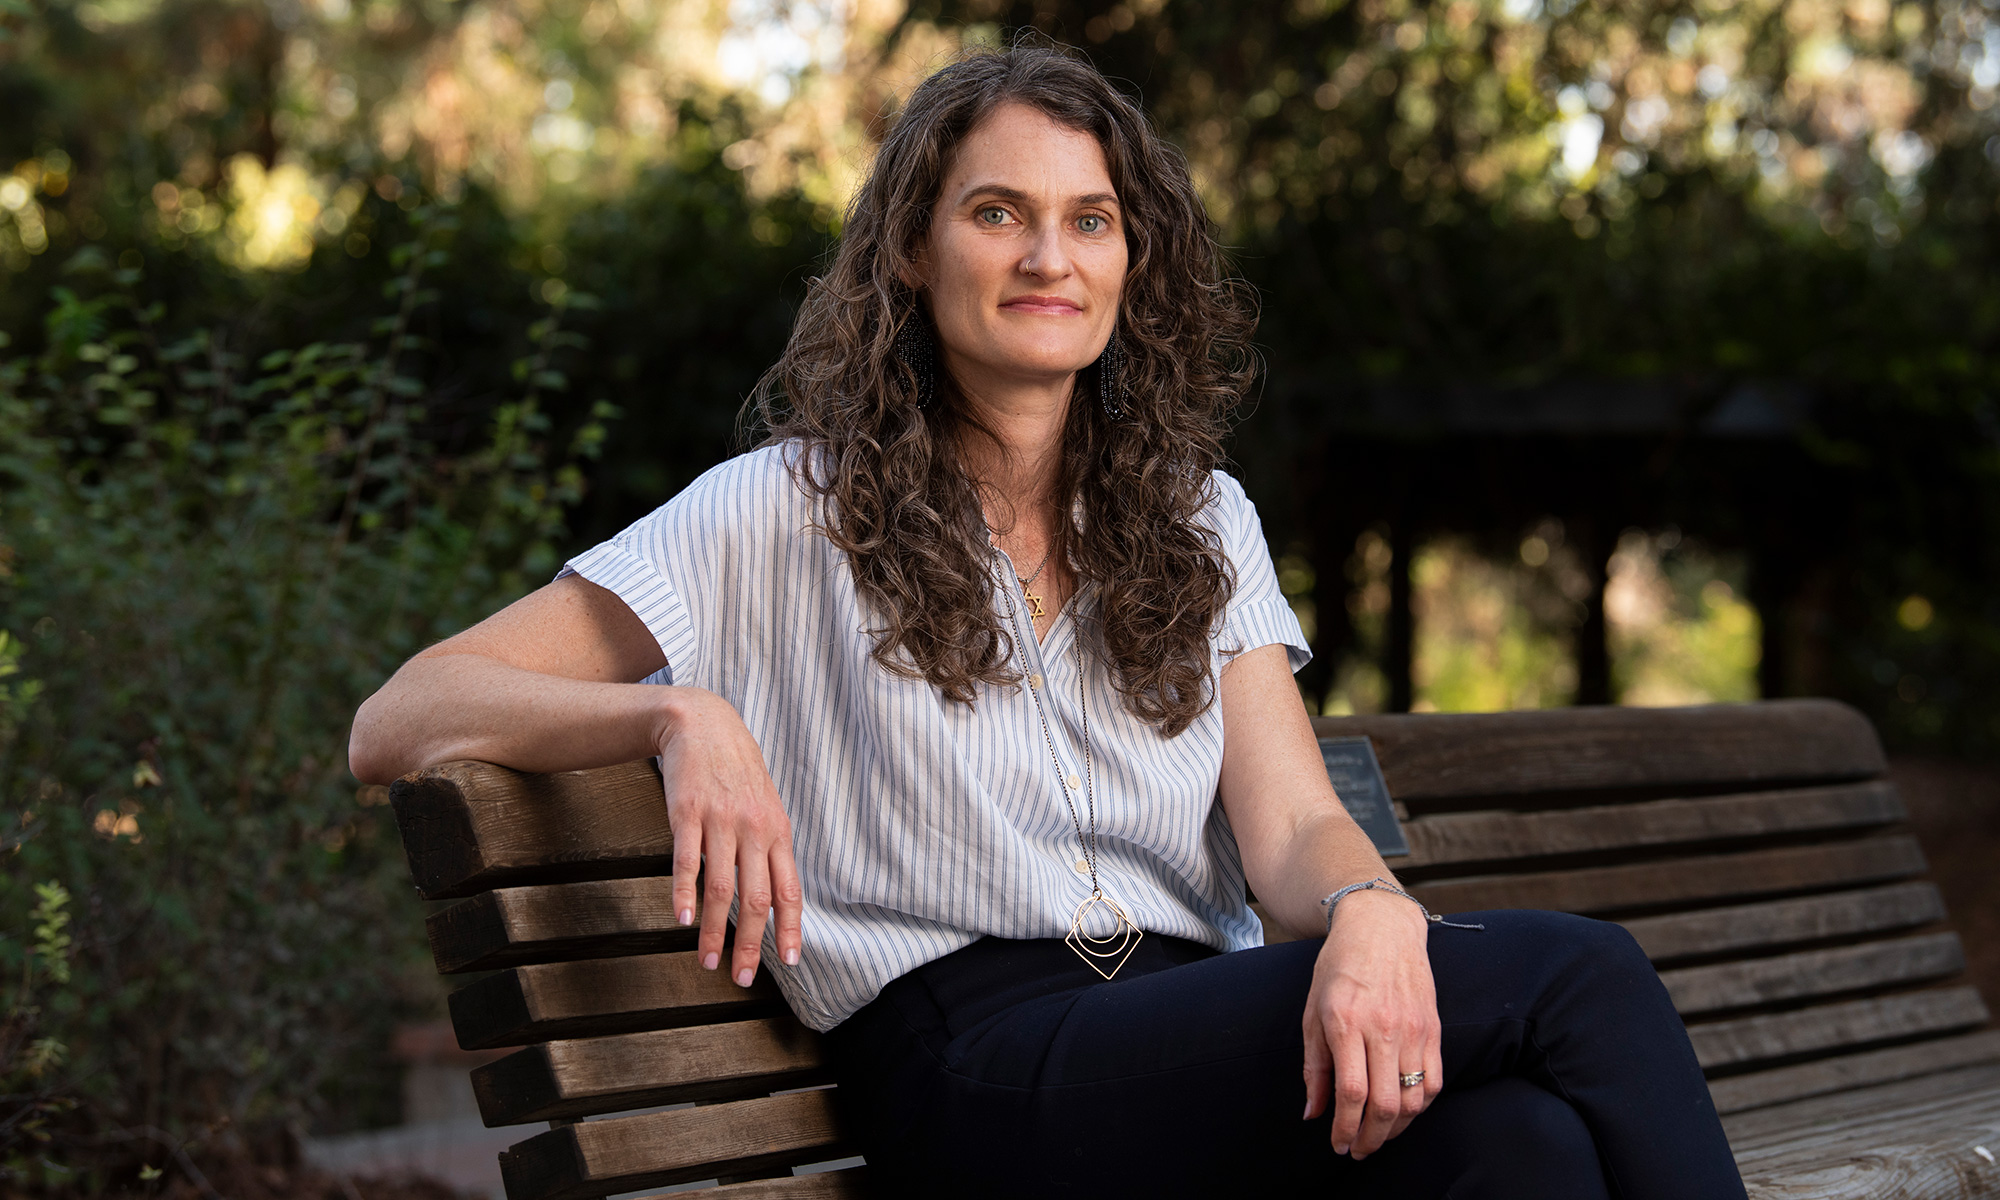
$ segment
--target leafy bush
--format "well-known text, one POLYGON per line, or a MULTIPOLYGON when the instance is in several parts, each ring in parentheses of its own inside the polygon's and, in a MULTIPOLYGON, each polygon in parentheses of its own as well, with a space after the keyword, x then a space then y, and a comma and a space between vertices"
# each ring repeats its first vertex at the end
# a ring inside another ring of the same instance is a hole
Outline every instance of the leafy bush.
POLYGON ((388 311, 365 342, 308 345, 249 358, 225 328, 164 340, 162 311, 133 299, 141 279, 84 252, 53 299, 40 354, 0 365, 0 631, 0 772, 6 869, 0 884, 0 978, 9 982, 0 1032, 0 1179, 82 1189, 191 1168, 187 1155, 224 1152, 265 1132, 363 1113, 390 1023, 430 1000, 418 922, 382 788, 355 788, 344 761, 352 710, 402 658, 544 580, 611 410, 602 405, 558 446, 543 401, 568 387, 557 361, 582 342, 560 319, 590 299, 570 292, 528 332, 533 352, 515 365, 518 395, 491 408, 485 436, 453 445, 454 426, 425 413, 439 371, 415 319, 433 299, 424 275, 446 264, 452 214, 416 213, 417 240, 395 250, 388 311))

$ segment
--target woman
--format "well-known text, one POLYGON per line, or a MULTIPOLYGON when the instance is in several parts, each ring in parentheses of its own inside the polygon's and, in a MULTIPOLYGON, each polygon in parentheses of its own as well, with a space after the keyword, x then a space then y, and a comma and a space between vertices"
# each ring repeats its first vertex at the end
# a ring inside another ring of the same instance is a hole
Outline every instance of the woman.
POLYGON ((1254 509, 1217 465, 1225 420, 1249 381, 1248 313, 1228 282, 1184 163, 1091 67, 1050 49, 969 56, 923 83, 890 134, 760 399, 770 441, 713 471, 538 592, 412 660, 357 714, 350 757, 357 776, 374 782, 457 757, 549 772, 659 755, 676 843, 673 897, 683 923, 701 922, 698 954, 745 985, 766 959, 798 1016, 828 1034, 850 1116, 885 1190, 989 1195, 1370 1194, 1464 1197, 1742 1196, 1742 1188, 1685 1035, 1650 966, 1616 927, 1548 914, 1494 912, 1448 926, 1429 924, 1334 798, 1289 674, 1308 654, 1276 582, 1254 509), (1325 937, 1262 948, 1245 881, 1280 923, 1325 937))

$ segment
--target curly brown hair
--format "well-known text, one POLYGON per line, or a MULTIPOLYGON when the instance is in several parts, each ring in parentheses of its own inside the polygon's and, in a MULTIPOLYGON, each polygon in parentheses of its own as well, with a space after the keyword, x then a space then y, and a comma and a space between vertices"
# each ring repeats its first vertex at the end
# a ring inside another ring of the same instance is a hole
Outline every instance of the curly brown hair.
POLYGON ((749 408, 774 440, 802 443, 795 474, 823 502, 823 532, 849 557, 859 592, 880 618, 873 657, 890 671, 927 680, 953 701, 972 703, 976 682, 1015 684, 1012 640, 995 615, 994 571, 977 486, 960 464, 963 439, 984 433, 940 365, 932 404, 917 405, 917 377, 893 352, 904 322, 929 321, 910 279, 956 146, 990 113, 1007 101, 1025 104, 1099 141, 1125 217, 1129 262, 1118 325, 1125 357, 1123 415, 1114 420, 1095 402, 1096 367, 1081 371, 1067 411, 1055 494, 1058 512, 1080 511, 1080 522, 1058 522, 1058 545, 1081 579, 1097 584, 1096 645, 1133 713, 1173 737, 1211 704, 1210 643, 1234 585, 1217 536, 1195 520, 1210 499, 1228 422, 1254 377, 1253 306, 1247 287, 1230 276, 1182 155, 1154 131, 1145 115, 1089 64, 1058 48, 1021 46, 969 54, 923 81, 894 123, 849 210, 831 269, 811 284, 786 350, 754 392, 749 408))

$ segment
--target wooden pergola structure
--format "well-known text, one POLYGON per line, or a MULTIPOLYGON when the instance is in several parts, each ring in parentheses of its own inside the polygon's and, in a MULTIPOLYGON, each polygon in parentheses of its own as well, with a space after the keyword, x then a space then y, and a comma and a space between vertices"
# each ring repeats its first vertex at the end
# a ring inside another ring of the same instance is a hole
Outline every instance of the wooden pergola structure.
MULTIPOLYGON (((1453 532, 1490 546, 1515 545, 1534 522, 1557 517, 1593 579, 1576 640, 1577 704, 1613 701, 1603 602, 1607 561, 1623 529, 1676 527, 1718 549, 1743 551, 1750 561, 1749 597, 1762 623, 1761 695, 1773 697, 1827 692, 1828 594, 1855 501, 1805 445, 1814 399, 1801 388, 1767 383, 1651 380, 1507 387, 1353 386, 1287 396, 1267 407, 1278 427, 1258 431, 1264 446, 1285 446, 1295 509, 1265 512, 1276 545, 1303 544, 1316 572, 1316 661, 1301 677, 1306 689, 1324 692, 1342 656, 1354 648, 1346 562, 1364 531, 1385 529, 1393 551, 1383 669, 1390 711, 1407 711, 1414 697, 1411 559, 1424 538, 1453 532)), ((1251 484, 1268 506, 1273 497, 1258 485, 1263 463, 1251 462, 1251 484)))

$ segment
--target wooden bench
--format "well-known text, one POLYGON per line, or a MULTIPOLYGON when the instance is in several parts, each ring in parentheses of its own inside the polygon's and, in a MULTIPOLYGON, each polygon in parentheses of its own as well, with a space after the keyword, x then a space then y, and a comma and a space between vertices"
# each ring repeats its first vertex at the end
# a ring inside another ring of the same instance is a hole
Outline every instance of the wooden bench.
MULTIPOLYGON (((1396 715, 1317 720, 1320 735, 1370 737, 1413 851, 1390 865, 1434 911, 1533 906, 1579 912, 1624 923, 1655 962, 1688 1027, 1754 1199, 2000 1197, 2000 1032, 1963 974, 1963 953, 1910 832, 1872 727, 1851 708, 1821 700, 1671 710, 1575 709, 1488 715, 1396 715)), ((669 904, 671 842, 658 777, 649 763, 534 777, 482 763, 456 763, 413 774, 393 787, 393 802, 420 894, 443 905, 427 923, 439 971, 474 976, 449 1002, 462 1047, 526 1047, 472 1073, 487 1124, 551 1123, 500 1156, 509 1200, 568 1200, 706 1179, 716 1200, 865 1196, 865 1167, 794 1176, 791 1168, 847 1155, 817 1038, 790 1016, 767 976, 747 990, 694 964, 693 931, 675 924, 669 904)))

